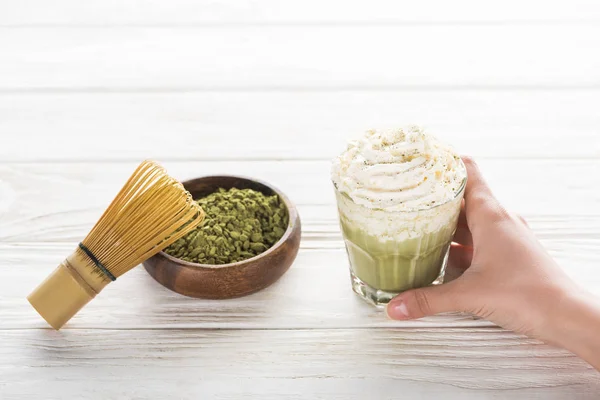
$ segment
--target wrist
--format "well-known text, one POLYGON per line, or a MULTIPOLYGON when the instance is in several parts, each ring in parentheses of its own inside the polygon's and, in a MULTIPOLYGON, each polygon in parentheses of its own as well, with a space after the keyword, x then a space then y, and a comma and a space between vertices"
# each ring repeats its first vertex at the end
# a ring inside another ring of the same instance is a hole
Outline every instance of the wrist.
POLYGON ((600 339, 597 334, 600 330, 600 303, 598 299, 591 295, 586 293, 580 293, 574 294, 565 294, 561 300, 553 316, 549 332, 550 342, 566 349, 570 351, 586 361, 600 371, 600 339))

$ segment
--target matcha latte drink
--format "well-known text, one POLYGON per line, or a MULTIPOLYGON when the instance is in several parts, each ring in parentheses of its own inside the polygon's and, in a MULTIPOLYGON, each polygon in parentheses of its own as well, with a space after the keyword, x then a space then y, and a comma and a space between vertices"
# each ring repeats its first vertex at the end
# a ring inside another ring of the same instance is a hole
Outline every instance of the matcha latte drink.
POLYGON ((368 301, 377 305, 383 305, 400 292, 442 282, 451 241, 455 231, 466 181, 466 171, 461 159, 453 150, 417 127, 384 132, 370 131, 357 141, 351 142, 346 150, 333 161, 332 178, 334 184, 341 227, 350 263, 352 283, 355 292, 368 301))

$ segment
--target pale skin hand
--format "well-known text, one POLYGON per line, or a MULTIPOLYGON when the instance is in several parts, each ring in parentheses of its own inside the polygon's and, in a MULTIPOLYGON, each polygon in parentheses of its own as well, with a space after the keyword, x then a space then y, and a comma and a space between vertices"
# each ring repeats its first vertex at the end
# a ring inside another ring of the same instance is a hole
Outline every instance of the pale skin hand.
POLYGON ((574 283, 563 271, 541 245, 523 219, 506 211, 496 199, 472 159, 465 157, 464 161, 467 168, 468 178, 464 202, 453 244, 450 251, 449 262, 452 267, 465 270, 461 277, 449 283, 405 292, 396 297, 388 304, 387 313, 390 318, 401 320, 414 319, 445 312, 457 311, 470 313, 491 321, 503 327, 568 349, 592 364, 596 369, 600 369, 600 338, 596 334, 600 329, 600 306, 595 298, 574 283))

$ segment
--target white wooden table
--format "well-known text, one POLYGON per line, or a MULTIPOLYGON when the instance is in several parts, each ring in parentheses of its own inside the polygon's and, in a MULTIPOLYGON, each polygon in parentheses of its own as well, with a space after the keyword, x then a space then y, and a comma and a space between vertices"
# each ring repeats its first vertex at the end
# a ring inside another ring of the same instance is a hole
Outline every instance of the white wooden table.
POLYGON ((600 7, 595 0, 527 2, 512 0, 492 4, 475 0, 377 1, 309 0, 282 3, 276 0, 58 1, 22 0, 0 2, 0 399, 52 399, 161 398, 196 399, 339 399, 420 398, 469 399, 597 399, 600 395, 600 375, 570 353, 514 334, 469 316, 445 315, 412 322, 392 322, 352 294, 329 176, 329 160, 343 148, 346 138, 371 127, 421 123, 463 152, 475 156, 498 196, 510 208, 524 215, 545 245, 574 279, 600 295, 600 7), (215 173, 245 174, 267 180, 283 189, 299 207, 303 223, 301 250, 294 265, 278 283, 255 295, 232 301, 205 301, 182 297, 161 287, 140 266, 111 285, 60 332, 49 329, 24 298, 68 253, 85 234, 141 159, 154 158, 180 179, 215 173))

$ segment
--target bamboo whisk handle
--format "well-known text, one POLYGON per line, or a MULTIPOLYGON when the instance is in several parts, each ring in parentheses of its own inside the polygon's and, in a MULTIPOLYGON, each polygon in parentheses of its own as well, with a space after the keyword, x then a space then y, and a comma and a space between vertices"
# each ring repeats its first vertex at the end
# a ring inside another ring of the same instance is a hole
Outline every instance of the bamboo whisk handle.
POLYGON ((90 268, 76 251, 60 264, 27 298, 30 303, 35 309, 54 329, 58 330, 65 324, 103 289, 111 281, 100 276, 90 268))

